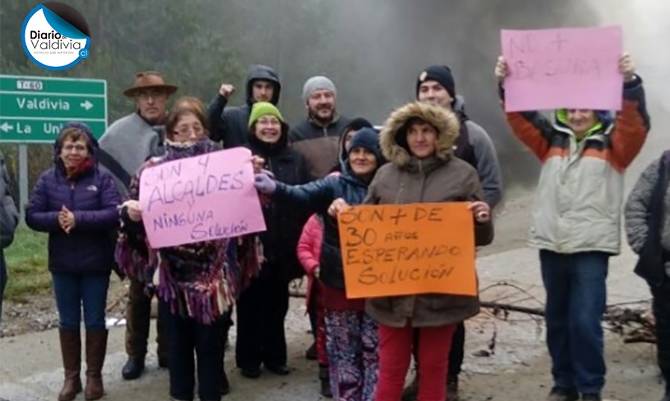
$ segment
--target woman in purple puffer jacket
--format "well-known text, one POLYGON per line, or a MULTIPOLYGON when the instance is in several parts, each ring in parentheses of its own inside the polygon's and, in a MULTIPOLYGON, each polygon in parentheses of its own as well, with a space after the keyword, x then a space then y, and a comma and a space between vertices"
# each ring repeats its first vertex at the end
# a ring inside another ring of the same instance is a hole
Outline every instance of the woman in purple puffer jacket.
POLYGON ((54 290, 60 322, 60 339, 65 375, 64 385, 58 397, 59 401, 72 401, 82 389, 80 377, 81 352, 80 325, 82 306, 86 331, 86 377, 85 400, 96 400, 104 395, 101 373, 106 351, 107 333, 105 322, 105 306, 115 242, 111 234, 117 225, 120 197, 112 176, 99 169, 95 155, 99 145, 86 125, 78 123, 68 123, 60 132, 54 146, 54 166, 42 173, 31 195, 26 212, 26 224, 34 230, 48 233, 49 269, 53 278, 54 290))

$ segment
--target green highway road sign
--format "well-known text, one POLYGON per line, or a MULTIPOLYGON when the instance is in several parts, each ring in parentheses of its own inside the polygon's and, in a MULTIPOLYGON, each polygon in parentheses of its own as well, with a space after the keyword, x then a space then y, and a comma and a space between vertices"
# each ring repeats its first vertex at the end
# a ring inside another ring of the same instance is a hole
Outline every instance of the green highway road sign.
POLYGON ((107 89, 105 80, 62 78, 28 76, 0 75, 0 142, 31 143, 52 143, 64 124, 71 121, 83 122, 90 127, 98 139, 107 128, 107 89))

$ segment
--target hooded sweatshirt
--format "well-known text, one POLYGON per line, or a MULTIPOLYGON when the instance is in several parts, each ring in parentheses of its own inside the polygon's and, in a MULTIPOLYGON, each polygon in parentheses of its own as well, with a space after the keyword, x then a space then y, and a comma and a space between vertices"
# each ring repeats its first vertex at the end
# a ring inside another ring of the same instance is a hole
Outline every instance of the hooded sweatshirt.
POLYGON ((274 87, 273 96, 270 102, 275 105, 279 102, 281 87, 278 74, 270 67, 258 64, 250 66, 246 82, 246 91, 245 104, 237 107, 225 107, 228 101, 226 97, 217 95, 210 104, 208 110, 208 119, 210 126, 210 139, 216 142, 222 141, 225 149, 241 146, 245 146, 249 144, 248 129, 248 123, 251 107, 255 101, 252 96, 253 95, 252 86, 254 81, 259 80, 263 80, 271 82, 274 87))

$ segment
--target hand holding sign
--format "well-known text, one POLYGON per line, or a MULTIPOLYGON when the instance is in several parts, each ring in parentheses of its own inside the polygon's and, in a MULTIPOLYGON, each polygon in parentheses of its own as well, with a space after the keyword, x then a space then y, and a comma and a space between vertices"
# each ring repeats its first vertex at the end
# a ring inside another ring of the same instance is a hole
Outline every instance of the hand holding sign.
POLYGON ((331 204, 328 209, 328 214, 333 217, 337 217, 338 214, 343 211, 351 207, 343 198, 336 198, 331 204))
POLYGON ((487 223, 490 219, 490 209, 489 205, 485 202, 481 201, 477 201, 470 203, 469 208, 472 212, 476 221, 479 223, 487 223))
POLYGON ((635 66, 631 56, 627 53, 624 53, 619 60, 619 70, 623 76, 625 82, 632 82, 635 78, 635 66))
POLYGON ((128 200, 122 204, 121 207, 125 207, 129 218, 133 221, 138 222, 142 220, 142 212, 141 207, 139 202, 135 200, 128 200))

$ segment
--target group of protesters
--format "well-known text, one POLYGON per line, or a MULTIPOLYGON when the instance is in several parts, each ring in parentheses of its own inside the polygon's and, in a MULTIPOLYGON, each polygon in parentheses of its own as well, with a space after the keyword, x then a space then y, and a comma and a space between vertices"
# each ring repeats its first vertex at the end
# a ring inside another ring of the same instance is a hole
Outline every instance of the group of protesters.
MULTIPOLYGON (((244 105, 227 106, 236 88, 224 82, 208 107, 194 97, 180 97, 167 112, 168 99, 178 90, 155 71, 140 72, 124 94, 135 101, 135 111, 111 124, 98 142, 86 124, 66 123, 54 144, 54 166, 41 174, 25 211, 28 227, 49 233, 49 264, 60 321, 59 333, 65 378, 58 400, 73 400, 83 389, 86 400, 97 400, 105 394, 101 374, 107 347, 105 308, 111 269, 129 281, 125 344, 128 357, 121 373, 125 380, 136 380, 145 370, 152 297, 158 297, 157 340, 158 366, 169 368, 170 396, 176 400, 218 400, 231 390, 223 363, 230 330, 236 316, 235 361, 243 378, 258 379, 265 371, 278 375, 290 375, 284 325, 289 305, 289 281, 308 275, 307 308, 314 341, 305 356, 318 362, 319 394, 342 401, 457 400, 464 353, 465 321, 479 312, 478 296, 424 294, 356 299, 347 298, 336 215, 352 206, 363 204, 410 204, 426 202, 467 202, 473 218, 475 246, 485 246, 493 240, 493 211, 503 196, 501 171, 493 143, 487 132, 467 116, 450 67, 433 64, 420 72, 416 80, 416 100, 394 110, 378 131, 367 119, 342 117, 336 110, 337 88, 325 75, 307 78, 301 95, 308 116, 291 129, 277 106, 282 88, 278 74, 268 66, 252 65, 246 83, 244 105), (142 220, 140 174, 146 169, 175 160, 242 146, 250 150, 266 232, 156 249, 150 247, 142 220), (80 378, 82 347, 80 330, 82 306, 85 331, 85 387, 80 378), (415 381, 405 389, 405 378, 413 355, 416 365, 415 381)), ((599 400, 606 380, 602 326, 609 256, 619 254, 624 172, 644 144, 649 128, 642 83, 628 54, 618 61, 623 80, 623 108, 617 112, 566 108, 555 111, 553 120, 538 111, 505 113, 512 131, 542 163, 529 243, 537 249, 546 293, 547 343, 552 362, 553 383, 548 401, 599 400)), ((669 286, 670 219, 666 219, 670 156, 653 163, 639 180, 626 206, 626 228, 633 250, 642 253, 653 241, 662 252, 661 262, 644 270, 652 289, 657 322, 659 363, 666 382, 670 384, 670 315, 669 286)), ((0 185, 2 247, 8 246, 17 220, 16 210, 6 193, 4 168, 0 185)), ((509 68, 502 56, 494 68, 503 105, 509 68)), ((4 288, 4 264, 0 257, 0 285, 4 288)))

